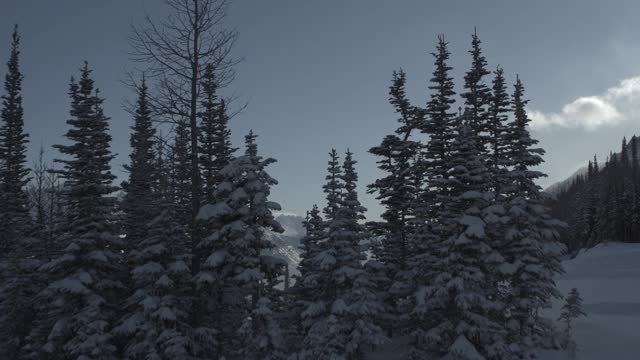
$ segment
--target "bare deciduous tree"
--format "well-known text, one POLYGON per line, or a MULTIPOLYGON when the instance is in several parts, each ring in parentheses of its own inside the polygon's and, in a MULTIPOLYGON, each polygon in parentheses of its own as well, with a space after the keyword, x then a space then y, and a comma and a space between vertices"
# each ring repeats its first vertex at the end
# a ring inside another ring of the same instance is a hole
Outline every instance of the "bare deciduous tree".
POLYGON ((37 160, 33 164, 31 181, 27 189, 30 205, 30 211, 35 218, 36 232, 39 237, 43 242, 43 246, 40 250, 45 258, 49 259, 55 249, 53 245, 54 235, 57 226, 62 217, 63 210, 62 197, 62 184, 59 180, 57 175, 49 162, 45 158, 44 148, 41 146, 37 160))
POLYGON ((173 122, 177 119, 188 119, 190 131, 191 168, 191 230, 192 274, 198 273, 200 265, 200 257, 196 249, 199 239, 195 217, 200 207, 201 187, 198 160, 198 117, 200 105, 200 85, 206 66, 210 64, 214 67, 219 88, 228 85, 234 78, 234 68, 239 60, 231 57, 231 51, 237 39, 237 32, 224 27, 228 6, 228 0, 166 0, 171 12, 164 20, 157 21, 148 16, 141 26, 133 26, 130 40, 133 60, 143 65, 145 73, 155 86, 148 97, 155 114, 168 122, 173 122))

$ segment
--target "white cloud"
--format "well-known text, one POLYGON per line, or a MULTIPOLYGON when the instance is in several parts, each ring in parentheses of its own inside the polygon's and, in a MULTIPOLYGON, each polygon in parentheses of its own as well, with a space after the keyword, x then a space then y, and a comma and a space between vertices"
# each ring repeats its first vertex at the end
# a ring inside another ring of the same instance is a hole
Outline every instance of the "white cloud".
POLYGON ((581 97, 563 106, 560 112, 552 113, 546 113, 534 110, 528 110, 532 128, 538 130, 556 126, 567 128, 583 128, 587 130, 593 130, 606 126, 614 126, 637 117, 640 113, 640 77, 634 77, 621 81, 617 86, 607 89, 604 94, 598 95, 581 97))

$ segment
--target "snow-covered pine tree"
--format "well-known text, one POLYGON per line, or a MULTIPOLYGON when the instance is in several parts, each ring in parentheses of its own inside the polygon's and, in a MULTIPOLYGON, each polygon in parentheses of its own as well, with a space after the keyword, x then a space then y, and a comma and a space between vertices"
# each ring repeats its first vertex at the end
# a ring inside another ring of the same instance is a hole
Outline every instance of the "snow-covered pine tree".
POLYGON ((0 200, 3 204, 0 208, 0 254, 5 254, 13 248, 16 242, 29 233, 30 222, 28 198, 25 187, 29 180, 29 170, 26 164, 26 146, 28 142, 28 135, 24 130, 24 114, 22 102, 22 85, 23 75, 20 70, 19 59, 20 38, 16 26, 13 31, 11 47, 4 84, 5 93, 2 97, 2 108, 0 115, 0 200))
MULTIPOLYGON (((358 198, 357 189, 358 174, 355 169, 356 162, 353 158, 353 153, 347 150, 343 165, 343 172, 344 193, 339 210, 339 221, 334 221, 338 232, 332 238, 332 227, 329 228, 329 242, 338 248, 336 260, 344 266, 337 268, 335 273, 339 287, 343 281, 351 285, 345 288, 345 301, 348 306, 344 315, 350 327, 346 345, 346 354, 348 358, 359 359, 363 358, 365 351, 383 343, 386 339, 382 330, 378 324, 380 317, 385 308, 376 290, 377 287, 369 273, 365 270, 363 263, 366 258, 361 242, 367 237, 366 229, 360 222, 365 219, 364 213, 366 209, 361 204, 358 198), (340 250, 339 245, 346 246, 340 250), (358 261, 352 263, 353 259, 358 261)), ((340 317, 339 305, 333 308, 340 317)))
POLYGON ((129 298, 125 302, 124 314, 113 332, 123 344, 122 356, 133 359, 148 357, 159 359, 185 358, 189 356, 190 342, 188 320, 189 303, 186 299, 190 288, 190 270, 186 262, 186 247, 187 240, 184 226, 178 223, 172 196, 169 188, 162 141, 156 142, 144 78, 139 89, 135 120, 131 137, 132 154, 130 164, 127 168, 130 173, 126 197, 127 225, 129 230, 127 234, 127 258, 131 271, 131 289, 129 298))
POLYGON ((307 215, 303 224, 306 232, 305 236, 301 239, 300 254, 300 260, 298 264, 298 268, 299 274, 294 276, 296 281, 290 292, 295 296, 296 327, 301 328, 296 332, 299 334, 304 333, 303 329, 308 328, 311 324, 303 320, 301 312, 320 298, 322 288, 318 282, 322 278, 315 263, 316 256, 320 253, 324 246, 323 242, 326 238, 325 225, 320 213, 318 206, 314 204, 311 210, 307 212, 307 215))
POLYGON ((147 237, 147 229, 146 225, 154 212, 155 205, 152 200, 153 192, 152 185, 155 177, 154 160, 155 162, 154 146, 155 128, 153 127, 145 78, 143 77, 141 84, 137 91, 137 99, 134 118, 134 124, 131 128, 130 145, 132 149, 130 156, 130 163, 124 167, 130 173, 126 188, 126 194, 124 200, 126 241, 129 248, 135 248, 135 243, 147 237))
POLYGON ((544 149, 536 148, 537 141, 531 137, 528 128, 529 120, 525 108, 527 102, 524 98, 524 86, 518 77, 512 99, 514 121, 510 123, 508 128, 510 143, 508 151, 512 166, 510 173, 511 187, 507 200, 507 215, 510 219, 507 225, 506 242, 500 249, 508 264, 501 269, 503 275, 509 278, 510 297, 505 300, 511 305, 510 312, 511 316, 508 323, 509 339, 513 348, 519 347, 518 352, 527 357, 531 348, 539 345, 550 325, 548 321, 539 314, 539 310, 550 306, 552 299, 559 296, 553 279, 562 269, 559 257, 564 250, 562 245, 557 242, 559 227, 564 224, 551 218, 545 205, 546 198, 535 181, 546 174, 532 169, 543 162, 544 149))
POLYGON ((58 358, 87 358, 116 359, 116 348, 110 330, 115 321, 115 302, 123 286, 116 276, 121 259, 117 251, 120 246, 111 221, 114 199, 109 196, 115 189, 109 163, 113 157, 110 151, 110 140, 108 118, 103 114, 102 101, 90 75, 91 71, 86 62, 82 68, 79 83, 72 79, 69 94, 71 98, 71 119, 66 121, 71 127, 65 135, 69 141, 69 145, 54 145, 66 158, 56 160, 64 165, 58 172, 65 181, 65 193, 68 209, 66 231, 57 241, 62 251, 41 269, 46 272, 50 282, 44 293, 49 310, 45 317, 53 321, 44 349, 46 353, 53 354, 58 358))
POLYGON ((319 298, 321 289, 318 285, 318 281, 321 277, 315 266, 314 261, 315 256, 319 253, 322 245, 321 241, 325 238, 324 227, 324 222, 321 216, 321 211, 315 203, 311 210, 307 211, 306 216, 302 224, 305 230, 305 234, 300 241, 300 259, 297 265, 298 274, 292 276, 295 281, 293 285, 289 290, 289 309, 285 312, 283 322, 285 330, 285 336, 287 345, 291 352, 298 351, 306 330, 311 324, 307 323, 303 320, 302 312, 311 304, 319 298))
POLYGON ((598 188, 599 180, 598 182, 597 166, 594 165, 596 160, 594 157, 594 162, 589 161, 588 165, 587 182, 585 190, 582 195, 581 202, 578 212, 579 219, 575 225, 576 237, 579 242, 575 248, 570 250, 578 250, 591 242, 591 239, 594 239, 596 235, 596 226, 598 218, 598 193, 600 189, 598 188))
POLYGON ((301 240, 301 251, 300 256, 301 260, 298 264, 299 275, 295 276, 296 282, 295 288, 299 288, 304 287, 307 275, 313 272, 313 259, 318 252, 322 245, 320 242, 325 238, 325 229, 323 220, 321 216, 318 206, 314 204, 311 210, 307 212, 307 215, 303 223, 305 230, 305 235, 301 240))
POLYGON ((339 359, 362 359, 364 351, 383 342, 385 338, 381 328, 376 323, 376 316, 385 309, 375 291, 375 286, 363 267, 364 253, 360 243, 365 234, 363 225, 359 223, 365 210, 358 200, 356 189, 357 176, 351 152, 347 151, 343 167, 343 174, 337 178, 331 175, 338 173, 334 166, 337 156, 334 149, 330 154, 329 173, 325 187, 329 204, 327 213, 335 210, 334 217, 329 219, 326 225, 328 229, 326 243, 314 261, 323 278, 318 282, 322 290, 320 297, 303 312, 303 318, 311 323, 302 344, 302 350, 297 354, 300 359, 332 358, 339 359), (341 191, 336 198, 331 190, 341 191))
POLYGON ((623 137, 622 145, 620 153, 621 167, 619 177, 619 183, 621 187, 619 196, 620 200, 619 216, 620 220, 620 239, 624 242, 630 242, 635 240, 632 231, 633 205, 633 200, 634 196, 633 192, 634 188, 634 183, 629 175, 632 171, 631 163, 629 157, 630 149, 627 142, 626 137, 623 137))
POLYGON ((168 359, 190 358, 192 345, 192 333, 189 321, 190 298, 191 290, 190 282, 191 276, 188 260, 185 256, 187 240, 186 233, 183 225, 178 224, 174 208, 167 193, 155 193, 151 202, 154 207, 151 213, 157 215, 145 225, 147 229, 145 237, 138 240, 128 256, 132 264, 131 277, 133 291, 125 303, 124 315, 113 332, 120 337, 123 344, 122 356, 128 359, 150 358, 155 359, 168 359))
POLYGON ((38 275, 37 270, 43 250, 40 243, 32 237, 36 232, 30 230, 31 219, 29 215, 29 201, 25 186, 28 182, 29 170, 26 165, 26 149, 28 135, 24 130, 24 124, 22 100, 22 75, 19 64, 19 49, 20 39, 16 26, 13 32, 9 59, 7 63, 7 73, 5 77, 0 116, 0 204, 0 279, 0 358, 16 359, 24 344, 36 315, 34 296, 41 290, 42 282, 38 275))
POLYGON ((377 198, 386 209, 381 215, 383 221, 376 224, 376 235, 381 236, 381 250, 375 253, 376 257, 384 266, 384 273, 379 281, 386 283, 380 294, 388 294, 389 315, 385 316, 385 328, 389 331, 400 326, 399 315, 406 312, 397 308, 396 302, 403 303, 410 289, 409 283, 411 275, 407 262, 412 252, 410 245, 411 230, 415 223, 414 207, 419 189, 414 187, 414 160, 421 147, 420 143, 409 139, 417 131, 422 122, 423 111, 410 105, 405 92, 406 74, 402 70, 393 72, 393 80, 389 91, 391 103, 399 115, 398 121, 399 125, 394 134, 385 136, 380 145, 370 148, 369 153, 378 156, 378 168, 387 174, 368 186, 368 193, 377 193, 377 198))
POLYGON ((443 204, 442 211, 437 215, 441 220, 440 236, 433 246, 434 255, 428 274, 432 282, 419 286, 416 295, 416 314, 427 322, 425 331, 415 333, 413 357, 420 358, 427 356, 448 356, 455 359, 504 359, 507 350, 503 338, 505 332, 501 324, 493 318, 493 312, 501 307, 496 298, 491 298, 493 283, 491 274, 502 261, 486 231, 488 221, 484 210, 489 207, 494 196, 490 189, 490 174, 486 168, 484 156, 477 151, 476 134, 468 119, 459 126, 452 150, 449 177, 445 180, 449 189, 448 196, 435 199, 443 204))
MULTIPOLYGON (((326 182, 323 186, 323 191, 326 195, 327 204, 322 211, 325 215, 325 219, 318 228, 322 233, 318 232, 317 249, 314 250, 314 254, 308 254, 301 264, 305 265, 308 279, 302 279, 304 286, 309 286, 312 291, 307 295, 300 296, 302 309, 300 311, 302 332, 301 334, 302 340, 298 347, 298 357, 313 356, 307 350, 308 346, 318 346, 323 340, 324 333, 318 324, 326 318, 330 299, 328 294, 332 291, 330 281, 330 272, 335 260, 333 256, 327 253, 331 246, 327 233, 330 224, 336 217, 339 209, 344 187, 342 180, 342 169, 339 162, 339 155, 335 149, 330 150, 327 171, 326 182), (316 326, 314 332, 310 332, 312 326, 316 326)), ((330 326, 325 321, 322 326, 330 326)), ((327 344, 328 348, 332 348, 333 344, 327 344)), ((315 221, 320 220, 318 214, 315 221)), ((327 321, 335 321, 334 318, 327 321)))
POLYGON ((455 101, 452 97, 455 95, 453 79, 450 75, 452 68, 447 64, 450 57, 448 45, 443 35, 439 35, 435 53, 431 53, 435 59, 433 75, 430 81, 429 89, 433 91, 427 104, 426 110, 428 117, 423 123, 422 130, 429 138, 428 143, 424 146, 423 157, 424 176, 427 178, 428 184, 421 199, 421 206, 427 208, 422 215, 424 220, 431 217, 439 211, 438 203, 433 201, 436 197, 448 195, 444 180, 449 172, 451 144, 455 136, 455 130, 459 119, 451 108, 455 101))
POLYGON ((216 352, 207 353, 226 356, 237 352, 244 339, 239 339, 238 330, 247 317, 256 309, 260 298, 272 292, 264 285, 269 283, 270 271, 276 262, 273 257, 263 253, 274 245, 262 235, 265 229, 279 232, 284 231, 272 214, 272 210, 281 210, 279 205, 268 200, 271 186, 276 185, 277 181, 268 175, 265 168, 276 160, 271 158, 262 158, 258 153, 254 135, 251 131, 246 137, 246 147, 245 154, 232 160, 221 172, 222 179, 215 191, 216 203, 203 206, 198 216, 200 220, 209 222, 214 232, 201 241, 198 248, 203 254, 201 268, 194 280, 201 298, 210 299, 203 310, 204 318, 200 319, 196 333, 196 338, 201 338, 202 342, 216 347, 216 352))
POLYGON ((501 201, 500 197, 505 190, 504 187, 508 181, 506 178, 509 161, 505 152, 508 146, 507 129, 508 113, 511 113, 511 104, 506 85, 503 69, 498 66, 494 73, 494 78, 492 82, 492 87, 491 98, 488 110, 488 123, 487 129, 489 137, 489 144, 490 148, 488 162, 488 166, 493 178, 493 189, 495 193, 497 202, 501 201))
POLYGON ((487 63, 480 46, 481 42, 475 30, 472 36, 472 47, 469 51, 472 57, 472 62, 471 67, 466 73, 464 77, 465 82, 464 87, 464 91, 460 95, 464 100, 465 106, 463 110, 463 118, 469 122, 473 129, 478 135, 476 146, 478 146, 478 150, 484 154, 488 155, 490 139, 488 132, 488 118, 489 114, 488 110, 491 100, 491 89, 485 84, 484 78, 491 73, 486 69, 487 63))
POLYGON ((451 68, 448 64, 450 54, 445 37, 440 35, 434 55, 434 69, 429 87, 433 92, 430 96, 426 110, 428 116, 423 123, 421 130, 429 139, 413 168, 415 182, 425 182, 416 185, 418 194, 414 208, 417 217, 415 234, 412 235, 413 249, 409 263, 414 275, 412 279, 412 290, 408 312, 410 321, 406 330, 411 334, 413 348, 416 356, 424 346, 424 338, 429 327, 430 314, 426 311, 421 301, 422 289, 430 285, 433 281, 432 265, 435 260, 433 246, 438 239, 444 236, 444 229, 438 216, 442 213, 444 202, 440 199, 446 199, 449 195, 449 187, 446 182, 451 164, 452 144, 459 119, 451 108, 455 101, 452 97, 455 95, 453 79, 450 75, 451 68))
POLYGON ((278 321, 278 318, 272 307, 272 303, 268 296, 263 296, 258 299, 254 308, 239 330, 239 333, 243 340, 243 345, 240 352, 243 359, 252 360, 279 360, 286 359, 287 350, 284 343, 283 331, 278 321))
POLYGON ((577 288, 572 288, 565 300, 565 302, 562 307, 560 316, 559 316, 558 320, 564 322, 565 326, 562 342, 562 346, 569 351, 570 359, 574 359, 577 351, 577 346, 573 338, 573 321, 582 316, 587 316, 582 307, 582 299, 577 288))
POLYGON ((343 185, 341 181, 342 171, 339 161, 339 156, 336 150, 332 149, 329 154, 330 158, 327 169, 328 173, 325 178, 326 182, 323 186, 323 190, 326 195, 327 205, 323 208, 323 212, 327 221, 335 220, 340 204, 341 198, 343 194, 343 185))
POLYGON ((213 164, 217 157, 214 149, 215 145, 214 137, 217 131, 217 118, 219 115, 219 108, 220 104, 217 93, 217 86, 215 76, 214 68, 212 64, 208 64, 205 68, 205 72, 201 81, 202 95, 202 99, 201 104, 202 110, 199 114, 200 119, 199 134, 199 145, 198 143, 199 158, 200 174, 202 178, 203 196, 204 202, 209 204, 214 202, 213 194, 217 185, 215 179, 218 175, 220 169, 215 169, 213 164))

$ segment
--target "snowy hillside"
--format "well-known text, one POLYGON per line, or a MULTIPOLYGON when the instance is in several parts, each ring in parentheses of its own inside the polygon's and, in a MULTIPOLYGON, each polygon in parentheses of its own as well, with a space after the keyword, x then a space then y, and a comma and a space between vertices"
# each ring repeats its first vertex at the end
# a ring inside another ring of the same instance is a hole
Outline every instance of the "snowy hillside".
POLYGON ((269 231, 264 235, 276 245, 274 252, 288 262, 290 266, 289 267, 292 274, 297 272, 297 265, 300 259, 300 251, 299 247, 301 238, 306 234, 302 223, 304 219, 303 217, 293 214, 285 213, 276 214, 276 220, 281 224, 285 231, 280 234, 269 231))
POLYGON ((552 184, 543 190, 547 193, 555 195, 566 190, 570 185, 578 176, 585 175, 588 169, 586 166, 581 167, 565 179, 552 184))
MULTIPOLYGON (((575 339, 579 347, 578 360, 640 360, 640 296, 640 244, 609 243, 600 245, 590 250, 581 252, 575 259, 564 261, 566 273, 556 282, 564 295, 573 287, 578 288, 584 300, 584 309, 587 313, 588 317, 577 319, 575 323, 575 339)), ((555 360, 566 359, 566 353, 547 354, 540 357, 546 360, 555 360)), ((557 319, 561 301, 552 310, 552 316, 557 319)))

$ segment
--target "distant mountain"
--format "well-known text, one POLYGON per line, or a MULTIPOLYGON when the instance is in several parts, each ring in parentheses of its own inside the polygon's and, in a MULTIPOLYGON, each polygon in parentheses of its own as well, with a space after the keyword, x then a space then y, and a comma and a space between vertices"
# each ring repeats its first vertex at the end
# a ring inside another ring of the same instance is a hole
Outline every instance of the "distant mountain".
POLYGON ((588 166, 584 166, 575 171, 575 172, 565 179, 557 182, 547 187, 544 191, 550 194, 556 195, 559 193, 566 191, 567 188, 571 186, 571 185, 578 177, 583 176, 587 174, 588 166))
MULTIPOLYGON (((565 192, 579 177, 583 177, 587 175, 588 167, 589 166, 585 166, 581 167, 569 176, 563 180, 557 182, 547 187, 544 191, 551 194, 556 195, 560 193, 565 192)), ((640 141, 638 141, 636 136, 632 136, 628 141, 627 152, 628 158, 631 159, 632 150, 631 146, 635 145, 638 150, 638 154, 640 154, 640 141)), ((609 156, 620 157, 620 151, 615 153, 610 153, 609 156)), ((601 161, 600 166, 603 166, 605 159, 600 159, 601 161)), ((585 160, 587 163, 591 158, 585 160)))
POLYGON ((285 260, 289 263, 289 267, 291 274, 297 273, 297 265, 300 260, 300 241, 306 233, 303 224, 304 218, 296 214, 282 213, 276 213, 276 220, 281 224, 285 231, 281 234, 270 231, 266 231, 265 235, 270 241, 276 245, 275 249, 273 251, 275 255, 285 260))

